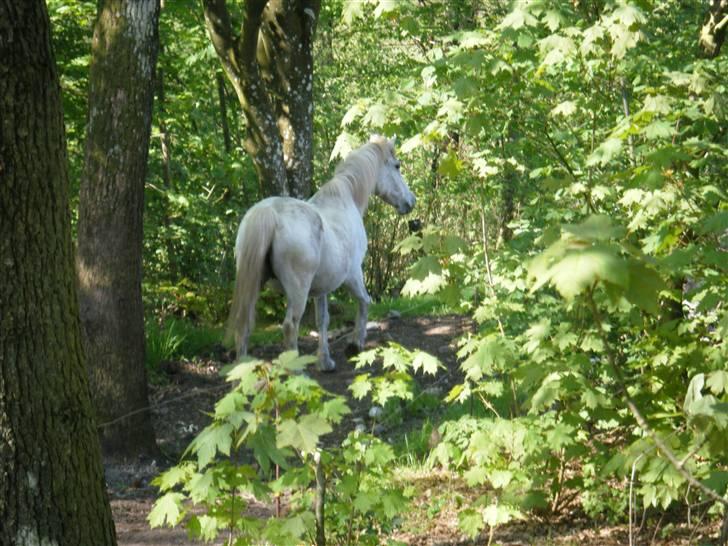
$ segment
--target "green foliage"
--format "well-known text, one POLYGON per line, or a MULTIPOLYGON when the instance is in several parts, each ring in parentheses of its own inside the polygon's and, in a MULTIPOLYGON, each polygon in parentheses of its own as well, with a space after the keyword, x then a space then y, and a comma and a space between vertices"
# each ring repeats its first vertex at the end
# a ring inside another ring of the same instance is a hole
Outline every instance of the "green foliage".
MULTIPOLYGON (((382 304, 371 306, 375 318, 395 308, 404 314, 461 311, 472 315, 478 330, 460 341, 462 380, 445 397, 449 407, 436 427, 443 439, 427 454, 426 428, 409 435, 403 458, 458 472, 478 496, 458 514, 461 530, 472 537, 535 511, 557 514, 576 501, 590 517, 624 520, 631 477, 637 505, 659 510, 707 500, 654 444, 655 434, 703 485, 725 496, 728 448, 727 243, 728 113, 726 56, 698 59, 696 42, 704 5, 676 1, 562 2, 551 0, 440 2, 335 0, 323 3, 316 38, 315 170, 319 184, 327 180, 339 158, 374 132, 399 135, 403 174, 419 199, 414 213, 424 229, 413 232, 389 207, 373 200, 366 220, 370 243, 366 266, 367 284, 382 304), (653 432, 642 430, 626 406, 627 395, 637 405, 653 432), (414 298, 391 303, 401 293, 414 298)), ((243 155, 240 105, 224 83, 231 148, 225 150, 216 75, 220 70, 199 12, 172 2, 161 11, 160 75, 146 193, 144 256, 149 365, 201 351, 218 333, 189 323, 218 325, 226 316, 232 276, 232 249, 238 220, 260 196, 250 160, 243 155)), ((311 454, 346 412, 345 405, 302 376, 287 373, 303 361, 284 360, 277 365, 245 363, 229 373, 238 383, 218 404, 212 425, 190 446, 189 457, 159 480, 164 493, 151 516, 154 524, 186 523, 195 537, 211 539, 232 526, 240 538, 282 543, 307 539, 311 529, 311 454), (268 500, 284 491, 292 499, 288 517, 264 522, 245 515, 246 498, 268 500), (285 470, 279 481, 271 478, 275 463, 285 470), (190 513, 188 500, 203 506, 203 512, 190 513)), ((321 451, 335 498, 327 516, 332 542, 364 543, 392 528, 405 495, 388 487, 393 460, 386 444, 365 434, 351 434, 338 449, 321 451)), ((72 189, 82 173, 88 58, 95 4, 50 1, 49 8, 63 89, 72 189)), ((414 376, 438 370, 434 357, 392 345, 359 356, 358 368, 380 361, 383 373, 368 368, 349 387, 356 398, 371 397, 393 424, 407 411, 426 413, 438 403, 419 392, 414 376)), ((260 313, 280 316, 280 299, 264 293, 260 313)), ((267 342, 273 334, 264 330, 255 334, 267 342)))
MULTIPOLYGON (((398 20, 399 40, 413 40, 421 48, 391 53, 410 70, 396 82, 355 101, 342 120, 342 142, 376 127, 406 135, 401 150, 418 171, 416 187, 431 214, 423 231, 401 239, 397 250, 412 261, 403 294, 433 294, 449 305, 472 311, 480 332, 461 341, 463 383, 454 387, 446 400, 464 406, 476 399, 490 414, 445 422, 439 427, 443 439, 430 454, 430 463, 457 469, 472 486, 489 485, 489 493, 459 514, 461 529, 472 537, 535 508, 558 512, 575 490, 587 514, 624 518, 629 479, 634 471, 638 500, 644 506, 667 508, 691 496, 707 498, 688 484, 652 440, 658 436, 691 474, 722 495, 724 483, 709 478, 725 471, 726 388, 726 256, 726 119, 725 58, 696 59, 695 41, 702 12, 678 2, 607 3, 596 11, 586 4, 523 1, 505 13, 488 1, 463 9, 402 3, 380 13, 346 3, 345 24, 358 17, 388 36, 377 20, 398 20), (652 426, 649 434, 639 428, 626 406, 627 394, 652 426), (445 12, 458 22, 457 30, 442 23, 445 12)), ((351 386, 355 395, 384 399, 411 396, 412 388, 391 393, 396 376, 413 363, 413 356, 388 347, 392 371, 381 377, 361 376, 351 386)))
POLYGON ((351 432, 338 448, 324 449, 321 441, 350 411, 343 398, 330 395, 314 381, 301 373, 314 359, 288 351, 272 363, 248 360, 227 367, 223 372, 233 388, 217 402, 212 421, 189 445, 182 461, 154 479, 161 494, 148 518, 152 527, 184 524, 192 537, 209 541, 226 532, 233 544, 253 544, 262 541, 273 544, 312 542, 316 532, 313 506, 316 458, 320 457, 322 471, 329 477, 325 529, 335 543, 379 544, 379 533, 390 530, 397 515, 404 509, 406 499, 400 488, 391 485, 391 462, 394 457, 392 448, 370 435, 351 432), (253 501, 270 502, 275 498, 286 498, 285 517, 263 519, 251 516, 247 509, 253 501))

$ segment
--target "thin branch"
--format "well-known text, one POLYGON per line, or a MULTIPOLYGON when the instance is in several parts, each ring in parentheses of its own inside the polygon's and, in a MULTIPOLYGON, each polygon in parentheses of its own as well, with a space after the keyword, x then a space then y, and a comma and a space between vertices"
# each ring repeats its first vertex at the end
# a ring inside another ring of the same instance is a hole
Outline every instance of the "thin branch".
MULTIPOLYGON (((485 218, 485 213, 482 207, 480 211, 484 258, 486 269, 489 287, 492 294, 493 298, 497 300, 497 295, 495 291, 489 256, 485 218)), ((501 336, 505 338, 506 336, 503 325, 498 315, 495 314, 501 336)))
POLYGON ((574 180, 574 181, 578 181, 578 176, 577 176, 567 160, 551 137, 548 128, 548 123, 544 123, 544 134, 549 143, 556 154, 559 160, 569 173, 574 180))
POLYGON ((167 400, 158 404, 152 405, 132 411, 107 422, 97 425, 97 429, 101 429, 115 424, 128 418, 143 412, 152 411, 170 404, 205 393, 220 390, 224 388, 229 388, 230 384, 226 384, 204 389, 196 388, 189 392, 178 397, 167 400))
POLYGON ((607 357, 628 408, 639 425, 671 464, 688 483, 701 491, 714 501, 728 507, 728 500, 722 497, 699 481, 688 471, 684 467, 672 451, 657 434, 644 417, 629 393, 621 366, 612 346, 604 331, 602 319, 593 297, 593 287, 588 296, 588 301, 601 339, 607 351, 607 357))

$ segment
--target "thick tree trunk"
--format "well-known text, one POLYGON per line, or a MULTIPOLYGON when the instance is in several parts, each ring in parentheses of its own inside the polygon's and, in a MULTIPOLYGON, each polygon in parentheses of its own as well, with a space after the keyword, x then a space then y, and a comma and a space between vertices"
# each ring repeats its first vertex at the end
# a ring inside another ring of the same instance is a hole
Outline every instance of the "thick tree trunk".
POLYGON ((81 183, 78 234, 78 264, 82 326, 94 401, 100 423, 115 422, 100 429, 102 446, 106 453, 125 457, 157 451, 149 411, 140 411, 129 417, 124 415, 148 406, 141 285, 142 267, 143 197, 150 135, 154 74, 158 45, 159 0, 105 0, 100 3, 93 39, 90 73, 89 108, 84 175, 81 183))
POLYGON ((259 178, 268 194, 289 195, 307 198, 311 190, 313 143, 313 41, 320 8, 320 0, 250 0, 245 3, 242 28, 239 36, 235 36, 225 0, 204 0, 205 19, 210 37, 224 69, 236 92, 247 122, 247 135, 244 145, 252 159, 259 178))
POLYGON ((700 51, 703 56, 709 58, 714 58, 718 56, 725 38, 728 27, 728 0, 711 0, 711 4, 700 31, 699 42, 700 51))
POLYGON ((81 343, 70 223, 67 168, 58 76, 50 47, 49 22, 44 2, 0 0, 0 419, 0 545, 112 545, 117 543, 105 488, 98 441, 81 343))

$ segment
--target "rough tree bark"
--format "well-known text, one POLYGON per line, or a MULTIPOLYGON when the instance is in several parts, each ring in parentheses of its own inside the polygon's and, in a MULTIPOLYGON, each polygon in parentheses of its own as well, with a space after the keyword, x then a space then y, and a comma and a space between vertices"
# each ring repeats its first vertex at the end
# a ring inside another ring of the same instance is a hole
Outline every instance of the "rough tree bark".
POLYGON ((140 411, 129 417, 122 416, 148 406, 141 285, 142 269, 143 198, 150 134, 155 65, 157 60, 159 0, 103 0, 100 5, 93 38, 89 85, 89 113, 83 178, 81 182, 78 231, 78 264, 81 318, 94 400, 100 423, 115 422, 100 429, 102 447, 106 453, 123 457, 155 453, 156 449, 149 411, 140 411))
POLYGON ((222 65, 236 92, 246 120, 246 138, 244 147, 251 157, 260 181, 268 194, 308 197, 311 190, 313 143, 313 40, 320 9, 320 0, 248 0, 243 7, 243 19, 239 34, 235 33, 226 0, 203 0, 206 23, 209 34, 222 65))
POLYGON ((48 17, 43 0, 19 2, 0 0, 0 431, 0 545, 114 545, 116 540, 106 489, 81 342, 70 222, 67 167, 59 80, 51 50, 48 17))
POLYGON ((712 0, 703 24, 700 31, 699 42, 700 51, 703 56, 709 58, 714 58, 718 56, 726 35, 728 27, 728 0, 712 0))

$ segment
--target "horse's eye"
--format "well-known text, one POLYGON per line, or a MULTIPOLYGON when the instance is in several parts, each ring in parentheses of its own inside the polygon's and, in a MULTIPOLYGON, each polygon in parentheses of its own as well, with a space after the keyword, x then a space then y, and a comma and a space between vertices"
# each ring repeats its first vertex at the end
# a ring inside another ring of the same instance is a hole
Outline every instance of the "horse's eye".
POLYGON ((398 160, 394 165, 397 170, 400 170, 400 163, 398 160))

